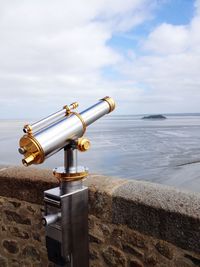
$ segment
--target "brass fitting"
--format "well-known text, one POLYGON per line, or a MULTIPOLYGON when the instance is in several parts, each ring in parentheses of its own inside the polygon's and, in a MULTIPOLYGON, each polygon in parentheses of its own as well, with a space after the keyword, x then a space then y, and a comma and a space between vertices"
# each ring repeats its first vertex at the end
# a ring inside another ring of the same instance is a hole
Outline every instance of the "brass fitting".
POLYGON ((20 146, 19 151, 23 152, 24 158, 22 161, 23 165, 27 167, 28 166, 32 164, 39 164, 43 162, 44 160, 44 152, 40 144, 39 143, 33 136, 29 135, 25 135, 20 139, 19 146, 20 146))
POLYGON ((70 109, 74 109, 78 108, 79 105, 78 102, 73 102, 75 103, 70 104, 70 109))
POLYGON ((62 108, 65 109, 66 109, 66 116, 68 116, 71 112, 72 110, 77 108, 79 106, 78 102, 75 102, 69 105, 70 106, 66 105, 62 108))
POLYGON ((23 159, 22 160, 23 165, 26 167, 27 167, 33 163, 35 161, 36 155, 32 154, 31 155, 23 159))
POLYGON ((23 131, 28 134, 31 135, 32 133, 32 128, 30 124, 25 124, 27 125, 24 125, 23 131))
POLYGON ((114 110, 116 105, 115 102, 111 97, 107 96, 102 99, 101 100, 105 101, 109 104, 110 108, 110 109, 109 113, 113 111, 114 110))
POLYGON ((90 141, 86 138, 82 137, 83 138, 79 138, 77 142, 77 149, 82 152, 83 152, 87 151, 90 147, 91 145, 90 141))
POLYGON ((64 173, 60 173, 56 171, 56 168, 53 172, 53 175, 57 178, 59 182, 64 182, 62 181, 68 182, 82 180, 87 176, 88 176, 88 171, 73 173, 67 173, 69 174, 64 173))

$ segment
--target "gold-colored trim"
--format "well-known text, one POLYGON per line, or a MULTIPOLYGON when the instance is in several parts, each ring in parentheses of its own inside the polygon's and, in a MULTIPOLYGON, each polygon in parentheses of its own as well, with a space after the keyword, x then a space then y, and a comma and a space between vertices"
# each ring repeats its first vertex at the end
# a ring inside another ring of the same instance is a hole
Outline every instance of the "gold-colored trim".
POLYGON ((86 171, 78 173, 60 173, 56 172, 56 169, 53 173, 53 175, 60 181, 58 182, 65 181, 75 181, 84 179, 87 175, 88 177, 88 171, 86 171))
POLYGON ((66 110, 66 116, 67 116, 71 113, 70 109, 68 105, 64 105, 66 106, 62 106, 64 107, 62 108, 66 110))
POLYGON ((113 111, 114 110, 116 106, 115 102, 111 97, 107 96, 103 98, 100 100, 106 101, 109 105, 110 109, 109 113, 113 111))
POLYGON ((71 109, 75 109, 78 108, 79 105, 78 102, 73 102, 75 103, 70 104, 71 109))
POLYGON ((38 154, 32 154, 27 157, 23 159, 22 160, 23 165, 27 167, 27 166, 31 165, 34 161, 37 155, 38 154))
POLYGON ((26 151, 24 155, 24 159, 22 160, 22 164, 23 162, 24 166, 28 166, 32 164, 39 164, 43 162, 44 162, 45 156, 43 149, 39 142, 33 136, 26 134, 28 135, 24 135, 20 140, 20 144, 19 142, 20 148, 22 148, 26 151))
POLYGON ((70 115, 72 112, 72 111, 70 110, 75 109, 79 106, 78 102, 75 102, 69 105, 70 106, 66 105, 62 108, 65 109, 66 109, 66 116, 70 115))
POLYGON ((78 138, 77 143, 77 148, 79 151, 84 152, 88 150, 89 149, 90 149, 91 144, 89 140, 90 139, 88 139, 84 137, 80 137, 82 138, 78 138))
POLYGON ((32 136, 31 138, 33 141, 34 143, 35 141, 35 145, 36 143, 39 148, 41 161, 39 162, 42 163, 44 161, 45 157, 44 151, 42 147, 38 141, 37 140, 37 139, 32 136))
POLYGON ((79 118, 81 122, 83 127, 83 131, 82 135, 84 135, 86 131, 87 126, 86 126, 85 122, 80 114, 76 112, 72 112, 69 114, 74 114, 75 115, 79 118))
POLYGON ((24 129, 26 129, 27 133, 27 134, 32 135, 32 126, 30 124, 26 124, 25 126, 24 124, 24 129))

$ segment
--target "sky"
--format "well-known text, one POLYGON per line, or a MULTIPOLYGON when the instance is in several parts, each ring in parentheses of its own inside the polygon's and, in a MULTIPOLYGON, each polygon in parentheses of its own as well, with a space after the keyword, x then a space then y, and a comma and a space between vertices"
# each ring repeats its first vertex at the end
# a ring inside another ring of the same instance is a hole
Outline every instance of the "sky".
POLYGON ((103 97, 109 95, 115 99, 117 108, 115 114, 139 114, 200 112, 200 0, 75 0, 71 1, 35 0, 6 1, 0 0, 0 119, 40 118, 59 110, 66 104, 76 101, 80 104, 80 111, 95 103, 103 97))

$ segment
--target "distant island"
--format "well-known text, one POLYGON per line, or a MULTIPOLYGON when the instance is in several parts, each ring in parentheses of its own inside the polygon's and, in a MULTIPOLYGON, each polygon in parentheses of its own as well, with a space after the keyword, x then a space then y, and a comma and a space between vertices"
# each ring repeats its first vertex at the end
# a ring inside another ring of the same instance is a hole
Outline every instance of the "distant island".
POLYGON ((157 115, 153 115, 145 116, 141 119, 166 119, 168 118, 163 115, 159 115, 161 114, 157 115))

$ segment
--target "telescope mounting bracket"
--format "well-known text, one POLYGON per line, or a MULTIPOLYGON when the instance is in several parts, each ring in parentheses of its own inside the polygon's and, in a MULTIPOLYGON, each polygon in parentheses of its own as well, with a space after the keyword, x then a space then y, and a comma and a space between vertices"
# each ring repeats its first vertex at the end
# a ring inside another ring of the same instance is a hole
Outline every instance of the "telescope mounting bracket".
POLYGON ((86 138, 82 137, 77 140, 71 140, 71 141, 68 145, 64 147, 64 166, 62 167, 55 168, 53 171, 54 176, 62 183, 63 182, 68 182, 81 180, 85 178, 88 174, 88 168, 83 166, 79 166, 78 163, 78 151, 83 151, 81 152, 87 151, 90 147, 90 141, 86 138))

